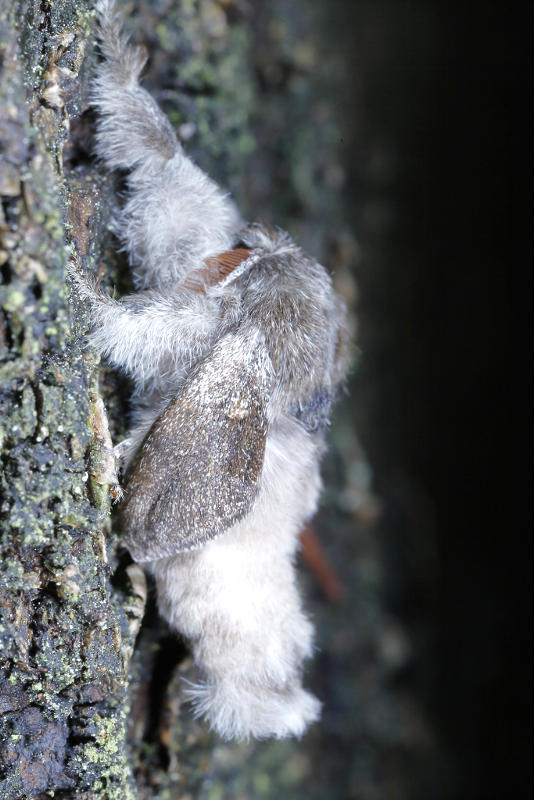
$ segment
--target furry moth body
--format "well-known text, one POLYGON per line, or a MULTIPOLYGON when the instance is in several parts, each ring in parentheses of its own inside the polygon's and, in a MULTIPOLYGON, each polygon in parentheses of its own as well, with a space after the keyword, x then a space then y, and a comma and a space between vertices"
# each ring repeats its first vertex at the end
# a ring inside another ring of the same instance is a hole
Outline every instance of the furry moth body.
POLYGON ((301 607, 294 566, 299 530, 315 510, 320 487, 319 464, 330 406, 346 368, 344 312, 324 268, 302 252, 285 233, 243 223, 231 200, 186 156, 164 114, 137 81, 145 61, 139 49, 130 46, 121 32, 119 15, 112 1, 98 3, 100 48, 104 58, 96 74, 92 101, 98 112, 97 154, 109 169, 128 169, 128 198, 114 225, 129 255, 137 292, 116 302, 78 275, 77 288, 92 308, 92 343, 117 367, 130 375, 135 385, 132 431, 121 448, 126 461, 126 483, 121 515, 125 539, 133 557, 156 576, 160 612, 190 643, 200 680, 189 692, 197 710, 223 738, 299 736, 319 716, 320 702, 301 687, 302 664, 312 651, 312 628, 301 607), (226 267, 216 280, 207 279, 206 265, 215 263, 224 254, 226 267))

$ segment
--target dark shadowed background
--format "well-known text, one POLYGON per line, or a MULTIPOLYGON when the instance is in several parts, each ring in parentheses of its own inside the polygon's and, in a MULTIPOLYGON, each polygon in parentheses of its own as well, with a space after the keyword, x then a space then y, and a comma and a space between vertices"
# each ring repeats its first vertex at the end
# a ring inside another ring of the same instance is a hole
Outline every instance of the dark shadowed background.
MULTIPOLYGON (((405 2, 345 3, 353 39, 348 74, 355 76, 352 147, 344 149, 349 171, 348 189, 361 259, 356 271, 361 291, 359 344, 364 354, 352 393, 358 427, 376 476, 374 486, 385 508, 378 528, 386 572, 387 606, 405 622, 410 634, 414 657, 399 681, 411 687, 432 728, 442 760, 427 784, 418 783, 417 797, 493 798, 526 796, 532 788, 530 719, 532 695, 529 664, 525 661, 530 567, 526 530, 528 487, 523 455, 531 448, 530 427, 522 416, 531 366, 522 349, 531 308, 526 277, 533 264, 530 215, 532 62, 529 40, 532 13, 529 4, 405 2)), ((419 779, 424 774, 424 757, 415 770, 419 779)))

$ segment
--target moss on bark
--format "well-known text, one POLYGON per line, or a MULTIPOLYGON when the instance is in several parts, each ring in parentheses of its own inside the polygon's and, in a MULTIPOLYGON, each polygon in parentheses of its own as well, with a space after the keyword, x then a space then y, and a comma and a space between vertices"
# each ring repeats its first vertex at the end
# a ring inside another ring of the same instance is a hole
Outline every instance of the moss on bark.
POLYGON ((74 242, 86 259, 102 245, 101 226, 86 222, 97 219, 104 192, 95 193, 89 179, 70 180, 62 155, 71 123, 83 110, 82 82, 78 79, 93 15, 88 4, 64 2, 8 4, 1 12, 2 70, 0 89, 2 105, 0 187, 2 202, 0 257, 2 263, 0 388, 1 488, 0 707, 0 798, 38 797, 49 791, 84 798, 134 798, 134 786, 126 747, 128 627, 120 600, 110 581, 115 559, 113 542, 106 544, 105 532, 109 531, 109 498, 97 504, 88 489, 88 453, 103 447, 90 410, 98 391, 97 360, 83 348, 84 310, 71 307, 64 271, 74 242), (71 213, 86 201, 86 215, 71 213))

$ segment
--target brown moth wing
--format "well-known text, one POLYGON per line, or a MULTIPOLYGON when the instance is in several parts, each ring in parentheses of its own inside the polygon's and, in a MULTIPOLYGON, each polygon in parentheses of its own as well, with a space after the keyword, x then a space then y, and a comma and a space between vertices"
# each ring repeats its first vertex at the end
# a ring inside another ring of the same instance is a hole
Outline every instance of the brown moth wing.
POLYGON ((126 543, 135 559, 142 562, 170 556, 181 551, 199 547, 237 522, 249 512, 257 492, 263 462, 267 429, 267 406, 272 379, 272 366, 259 332, 254 329, 225 335, 206 358, 197 366, 181 390, 155 421, 144 440, 128 476, 122 512, 126 543))

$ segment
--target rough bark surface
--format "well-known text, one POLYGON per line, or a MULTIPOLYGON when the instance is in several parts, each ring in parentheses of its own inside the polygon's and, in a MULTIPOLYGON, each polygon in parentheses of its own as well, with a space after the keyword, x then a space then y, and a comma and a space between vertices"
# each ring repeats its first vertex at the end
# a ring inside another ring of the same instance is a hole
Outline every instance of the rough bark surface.
POLYGON ((69 174, 65 146, 72 122, 82 113, 84 103, 80 73, 91 28, 89 5, 61 0, 54 2, 3 3, 0 20, 2 74, 0 87, 2 160, 0 165, 2 282, 0 300, 0 386, 2 461, 1 485, 0 708, 0 798, 38 798, 53 790, 57 796, 133 798, 134 785, 126 748, 128 666, 135 635, 131 584, 125 580, 124 591, 111 586, 116 563, 113 541, 107 543, 109 503, 106 469, 110 440, 99 399, 97 361, 83 347, 84 309, 71 307, 64 271, 73 245, 85 261, 93 263, 101 245, 106 192, 93 168, 69 174))

